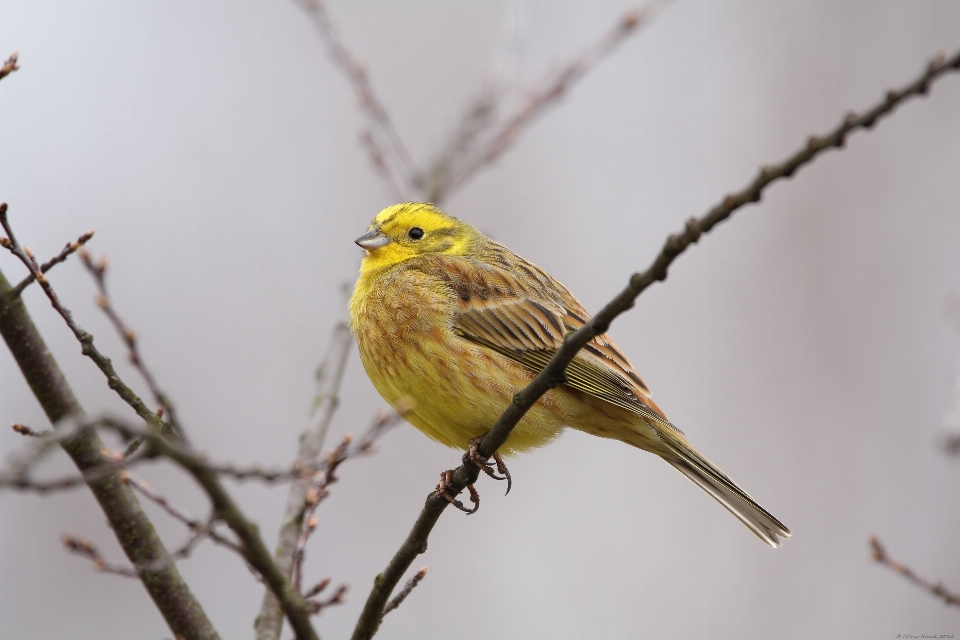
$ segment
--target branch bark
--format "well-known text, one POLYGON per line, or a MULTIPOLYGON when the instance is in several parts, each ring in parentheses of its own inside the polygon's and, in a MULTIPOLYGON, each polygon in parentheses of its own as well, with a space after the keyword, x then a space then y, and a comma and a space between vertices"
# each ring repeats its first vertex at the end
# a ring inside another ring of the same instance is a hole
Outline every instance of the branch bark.
MULTIPOLYGON (((921 76, 898 90, 889 90, 882 101, 861 115, 851 113, 835 128, 822 137, 811 136, 804 147, 778 164, 762 167, 753 181, 739 191, 728 195, 700 218, 690 218, 680 233, 669 236, 658 256, 646 271, 632 275, 626 288, 577 331, 567 335, 562 346, 548 364, 529 385, 515 395, 512 402, 483 439, 478 448, 479 454, 488 460, 508 439, 514 427, 528 410, 549 390, 563 382, 565 369, 582 347, 599 334, 606 332, 614 319, 634 306, 636 298, 654 282, 666 280, 671 263, 692 244, 743 206, 760 201, 764 189, 773 182, 793 176, 797 170, 831 148, 843 148, 848 134, 857 129, 870 129, 882 117, 890 113, 902 102, 912 97, 926 94, 931 83, 946 73, 960 69, 960 50, 948 59, 940 55, 930 62, 921 76)), ((411 531, 382 574, 378 575, 353 633, 352 640, 368 640, 378 631, 389 596, 418 554, 425 553, 430 533, 449 502, 434 492, 428 495, 425 505, 411 531)), ((457 468, 446 490, 454 497, 478 479, 480 468, 468 461, 457 468)))
MULTIPOLYGON (((168 553, 133 492, 115 473, 88 480, 87 483, 104 512, 127 557, 135 566, 166 565, 159 571, 141 574, 140 579, 174 635, 192 640, 211 640, 220 638, 173 563, 166 563, 168 553)), ((82 408, 40 335, 19 296, 15 295, 8 281, 0 272, 0 332, 31 389, 51 422, 55 424, 66 417, 82 415, 82 408)), ((95 468, 102 469, 108 462, 101 453, 104 446, 99 436, 91 430, 63 442, 62 446, 81 472, 95 468)))
MULTIPOLYGON (((295 466, 314 466, 318 463, 327 431, 333 416, 339 404, 339 390, 353 341, 346 323, 341 321, 335 328, 330 345, 317 372, 317 394, 315 404, 307 427, 301 436, 295 466)), ((307 492, 311 481, 305 477, 298 477, 291 485, 274 557, 277 565, 287 578, 292 576, 298 540, 303 526, 307 492)), ((282 631, 283 615, 275 596, 267 589, 263 599, 260 612, 255 622, 255 636, 257 640, 278 640, 282 631)))

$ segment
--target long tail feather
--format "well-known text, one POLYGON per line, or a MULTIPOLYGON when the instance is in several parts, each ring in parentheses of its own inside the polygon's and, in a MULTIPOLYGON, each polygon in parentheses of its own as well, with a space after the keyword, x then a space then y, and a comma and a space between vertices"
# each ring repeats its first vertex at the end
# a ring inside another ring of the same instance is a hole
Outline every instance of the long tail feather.
POLYGON ((732 513, 762 540, 772 547, 780 547, 781 539, 790 537, 791 533, 787 527, 757 503, 718 468, 685 442, 676 440, 668 444, 677 457, 663 455, 664 459, 715 499, 732 513))

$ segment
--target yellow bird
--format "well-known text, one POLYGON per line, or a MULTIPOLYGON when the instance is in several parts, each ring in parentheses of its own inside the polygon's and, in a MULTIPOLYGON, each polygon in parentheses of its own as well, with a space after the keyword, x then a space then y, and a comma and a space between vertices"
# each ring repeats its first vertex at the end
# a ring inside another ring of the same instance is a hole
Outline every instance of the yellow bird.
MULTIPOLYGON (((517 393, 549 362, 567 332, 576 330, 591 317, 570 292, 546 272, 481 234, 478 230, 428 203, 403 203, 383 210, 356 243, 366 250, 350 305, 351 325, 366 372, 381 395, 391 406, 410 408, 405 418, 429 437, 447 446, 468 450, 472 441, 485 435, 517 393)), ((567 382, 548 392, 521 420, 500 452, 510 455, 548 444, 567 426, 604 438, 613 438, 661 457, 723 505, 767 544, 775 547, 792 533, 693 447, 652 400, 649 388, 610 338, 604 333, 589 343, 566 369, 567 382)))

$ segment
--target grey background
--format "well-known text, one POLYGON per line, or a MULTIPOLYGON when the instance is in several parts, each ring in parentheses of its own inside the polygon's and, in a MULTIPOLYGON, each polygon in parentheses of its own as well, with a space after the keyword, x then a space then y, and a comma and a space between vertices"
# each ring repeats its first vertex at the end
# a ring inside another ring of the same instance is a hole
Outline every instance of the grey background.
MULTIPOLYGON (((657 402, 697 445, 796 533, 779 551, 766 548, 717 504, 654 456, 570 431, 551 447, 513 461, 514 492, 481 479, 484 506, 475 517, 446 513, 430 539, 427 580, 383 625, 382 637, 621 638, 893 638, 900 633, 960 633, 960 615, 868 559, 867 536, 878 533, 894 556, 959 591, 960 463, 937 450, 960 353, 943 305, 960 287, 960 77, 949 77, 869 134, 860 133, 701 241, 611 331, 653 389, 657 402)), ((89 227, 98 231, 90 247, 111 257, 111 290, 162 384, 176 400, 194 442, 220 460, 282 464, 291 459, 313 395, 312 374, 339 308, 338 286, 353 279, 361 251, 351 242, 389 200, 356 141, 361 122, 350 87, 330 64, 307 18, 292 2, 0 2, 0 55, 19 50, 23 69, 0 83, 0 192, 21 239, 45 259, 89 227)), ((652 259, 666 235, 802 143, 913 76, 936 50, 960 47, 960 2, 713 2, 678 0, 526 132, 516 147, 445 206, 550 272, 595 310, 652 259)), ((330 5, 347 41, 368 63, 373 80, 418 161, 426 161, 490 73, 493 59, 521 84, 555 68, 613 24, 626 2, 353 2, 330 5), (521 16, 522 55, 498 58, 497 45, 512 17, 521 16)), ((5 638, 163 638, 170 634, 138 583, 93 572, 88 563, 63 553, 58 538, 63 531, 90 536, 110 558, 123 558, 90 495, 77 491, 45 498, 7 493, 0 497, 0 635, 5 638)), ((307 581, 326 576, 352 584, 348 605, 324 613, 317 624, 325 638, 347 637, 369 586, 407 532, 438 474, 460 458, 405 426, 387 435, 377 456, 348 464, 320 512, 321 528, 308 549, 307 581)), ((224 638, 249 638, 262 591, 238 558, 207 545, 180 567, 224 638)), ((26 303, 88 411, 128 414, 34 286, 26 303)), ((51 275, 59 294, 140 390, 118 341, 92 302, 93 284, 74 259, 51 275)), ((5 349, 0 349, 0 444, 4 457, 25 443, 4 426, 16 421, 42 428, 46 422, 5 349)), ((381 402, 354 357, 332 439, 363 428, 381 402)), ((286 492, 247 483, 234 491, 272 543, 286 492)), ((184 475, 162 465, 140 473, 195 515, 205 513, 206 501, 184 475)), ((181 527, 147 505, 171 547, 186 537, 181 527)), ((24 271, 5 253, 0 268, 13 281, 24 271)), ((43 467, 51 476, 70 469, 60 458, 43 467)))

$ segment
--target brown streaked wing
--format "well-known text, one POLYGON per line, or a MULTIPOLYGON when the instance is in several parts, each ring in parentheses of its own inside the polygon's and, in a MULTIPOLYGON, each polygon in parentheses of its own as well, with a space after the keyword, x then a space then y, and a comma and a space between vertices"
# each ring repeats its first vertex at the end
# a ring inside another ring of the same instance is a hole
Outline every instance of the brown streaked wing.
MULTIPOLYGON (((499 267, 461 257, 433 255, 421 262, 420 268, 443 279, 456 295, 457 310, 453 318, 454 330, 464 338, 501 354, 536 372, 541 371, 552 358, 561 344, 566 332, 576 330, 590 317, 579 303, 559 284, 554 283, 556 290, 544 295, 537 286, 532 286, 499 267)), ((651 401, 648 405, 649 390, 626 358, 605 333, 590 342, 568 367, 566 373, 568 386, 675 429, 651 401)))

